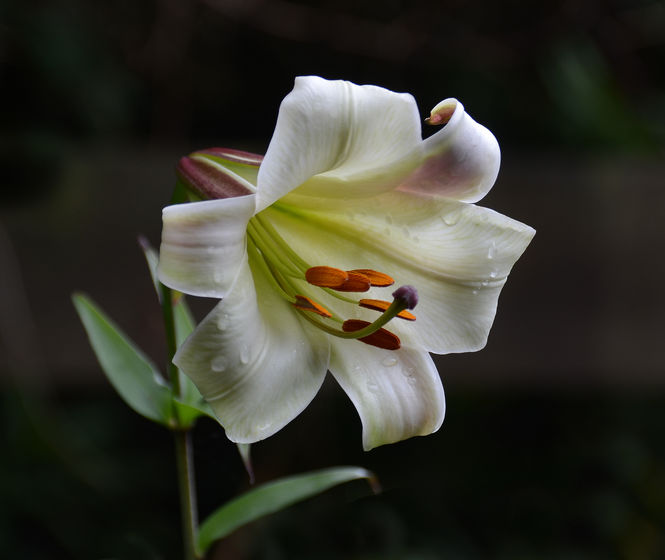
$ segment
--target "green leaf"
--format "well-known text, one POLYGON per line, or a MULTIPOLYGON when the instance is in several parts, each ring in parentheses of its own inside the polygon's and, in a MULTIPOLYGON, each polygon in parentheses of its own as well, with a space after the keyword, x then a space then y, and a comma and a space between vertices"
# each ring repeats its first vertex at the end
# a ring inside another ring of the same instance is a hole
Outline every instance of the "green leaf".
POLYGON ((138 413, 153 421, 169 426, 173 423, 172 391, 164 381, 159 371, 134 343, 85 295, 78 293, 72 296, 73 302, 86 331, 93 349, 102 368, 112 385, 127 404, 138 413))
POLYGON ((241 526, 269 514, 285 508, 297 502, 320 493, 336 485, 358 479, 368 479, 372 488, 376 488, 376 479, 372 473, 360 467, 337 467, 285 478, 263 485, 249 491, 219 508, 207 518, 200 528, 198 536, 198 548, 205 553, 215 541, 228 535, 241 526))

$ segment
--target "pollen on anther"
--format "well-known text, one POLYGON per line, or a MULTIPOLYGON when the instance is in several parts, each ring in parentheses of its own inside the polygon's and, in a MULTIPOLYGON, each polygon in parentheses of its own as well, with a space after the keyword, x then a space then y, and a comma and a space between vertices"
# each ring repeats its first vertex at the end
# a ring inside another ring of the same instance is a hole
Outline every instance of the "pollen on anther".
POLYGON ((366 275, 356 271, 347 271, 348 277, 343 283, 337 286, 331 286, 332 289, 342 292, 367 292, 372 284, 370 280, 366 275))
MULTIPOLYGON (((383 328, 381 328, 369 335, 357 339, 369 345, 389 350, 398 350, 401 346, 401 341, 395 334, 383 328)), ((343 322, 342 329, 346 332, 352 332, 360 330, 372 324, 366 321, 354 319, 350 319, 343 322)))
POLYGON ((335 288, 343 284, 347 280, 349 276, 347 272, 337 268, 325 266, 315 266, 306 270, 305 275, 307 282, 315 286, 331 288, 335 288))
MULTIPOLYGON (((369 299, 361 299, 358 303, 359 306, 370 309, 378 311, 385 312, 391 304, 390 302, 381 300, 369 299)), ((416 316, 408 311, 404 310, 398 313, 396 316, 406 320, 414 321, 416 320, 416 316)))
POLYGON ((297 295, 295 296, 296 302, 292 304, 298 309, 300 309, 318 314, 324 317, 329 318, 333 316, 329 311, 319 304, 306 296, 297 295))
POLYGON ((394 279, 387 274, 370 269, 356 269, 347 272, 354 273, 359 273, 365 276, 369 279, 371 286, 380 287, 385 287, 390 286, 394 283, 394 279))

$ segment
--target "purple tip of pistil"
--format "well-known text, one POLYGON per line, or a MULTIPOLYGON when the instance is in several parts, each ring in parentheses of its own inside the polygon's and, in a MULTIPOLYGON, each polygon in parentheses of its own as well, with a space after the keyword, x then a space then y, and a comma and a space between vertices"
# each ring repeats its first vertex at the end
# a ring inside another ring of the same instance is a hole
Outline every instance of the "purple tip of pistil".
POLYGON ((409 285, 405 285, 400 287, 392 293, 393 298, 398 299, 404 300, 408 309, 414 309, 418 302, 418 294, 416 288, 409 285))

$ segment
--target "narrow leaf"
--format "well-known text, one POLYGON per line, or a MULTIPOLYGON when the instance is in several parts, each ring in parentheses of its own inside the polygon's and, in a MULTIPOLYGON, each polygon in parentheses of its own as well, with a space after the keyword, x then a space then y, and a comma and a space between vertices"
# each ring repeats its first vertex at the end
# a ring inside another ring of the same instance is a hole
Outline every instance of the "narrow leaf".
POLYGON ((169 425, 172 420, 171 390, 165 383, 158 370, 142 352, 88 297, 82 294, 73 294, 72 299, 99 362, 108 379, 126 403, 138 413, 158 423, 169 425))
POLYGON ((271 513, 281 510, 295 503, 320 493, 336 485, 358 479, 368 479, 372 487, 376 489, 376 479, 372 473, 360 467, 336 467, 319 471, 293 476, 262 485, 249 491, 221 507, 209 516, 201 526, 198 537, 198 548, 204 552, 217 540, 226 536, 239 527, 271 513))

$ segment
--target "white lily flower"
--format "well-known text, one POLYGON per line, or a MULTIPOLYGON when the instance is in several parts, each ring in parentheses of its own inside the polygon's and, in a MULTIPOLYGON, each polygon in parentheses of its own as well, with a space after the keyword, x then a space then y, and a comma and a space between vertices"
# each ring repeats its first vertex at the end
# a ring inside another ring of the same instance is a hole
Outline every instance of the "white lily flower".
POLYGON ((451 98, 435 106, 427 122, 446 125, 434 135, 422 141, 418 109, 412 96, 374 87, 301 76, 281 105, 274 135, 264 158, 233 150, 215 149, 199 152, 181 160, 178 168, 181 179, 209 200, 165 207, 159 273, 161 282, 184 293, 222 299, 175 354, 174 363, 195 382, 233 442, 251 443, 271 436, 298 415, 316 395, 328 369, 351 399, 361 417, 365 449, 436 431, 444 419, 445 402, 441 381, 429 353, 469 352, 483 348, 495 315, 498 297, 511 269, 534 235, 534 229, 493 211, 473 205, 489 191, 499 171, 500 153, 494 136, 465 113, 462 104, 451 98), (394 281, 397 286, 414 286, 421 301, 414 315, 405 310, 414 304, 412 288, 398 290, 392 305, 386 300, 387 286, 394 281))

